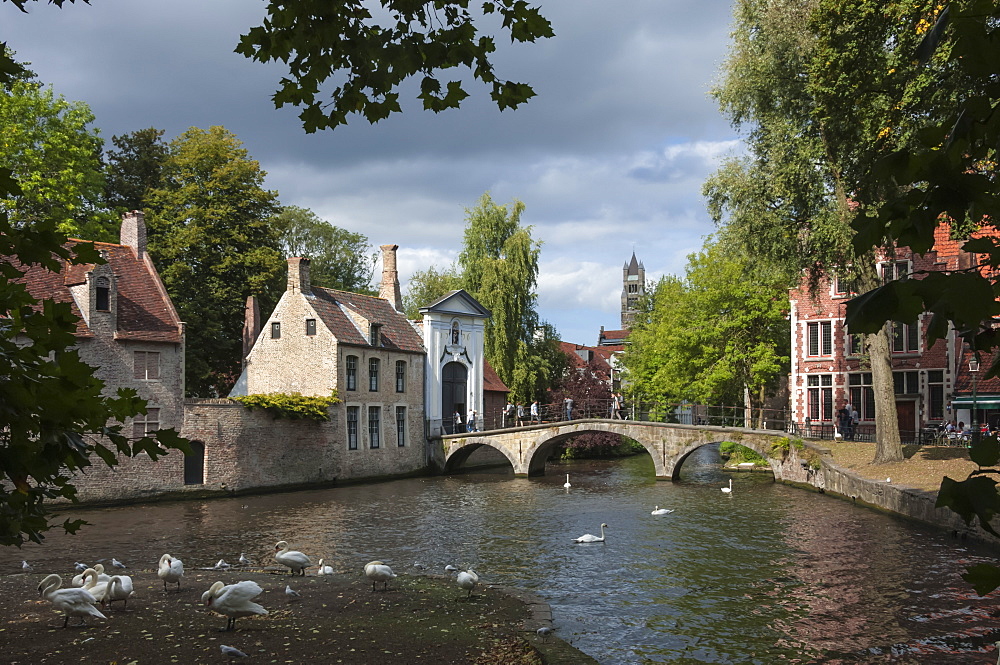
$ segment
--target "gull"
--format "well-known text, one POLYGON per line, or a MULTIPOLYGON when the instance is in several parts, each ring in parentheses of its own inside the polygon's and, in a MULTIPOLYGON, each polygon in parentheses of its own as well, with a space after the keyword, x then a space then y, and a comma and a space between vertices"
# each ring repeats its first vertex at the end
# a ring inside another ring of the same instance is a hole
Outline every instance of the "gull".
POLYGON ((213 568, 215 570, 225 570, 231 567, 228 563, 223 560, 225 559, 220 559, 213 568))
POLYGON ((446 573, 455 573, 459 572, 460 569, 453 565, 450 564, 445 566, 445 569, 446 573))
POLYGON ((233 647, 226 645, 220 645, 220 649, 223 655, 231 659, 247 657, 247 654, 233 647))
POLYGON ((251 560, 246 557, 245 553, 241 553, 239 560, 239 563, 244 566, 248 566, 251 565, 251 560))
POLYGON ((75 562, 74 566, 76 571, 81 573, 88 569, 89 567, 87 564, 79 562, 75 562))
POLYGON ((544 626, 537 629, 536 633, 542 641, 546 641, 549 636, 554 632, 554 628, 548 626, 544 626))
POLYGON ((286 585, 285 593, 289 603, 301 599, 301 594, 297 591, 293 590, 290 585, 286 585))
POLYGON ((22 560, 22 571, 27 574, 33 572, 33 568, 26 560, 22 560))
POLYGON ((127 568, 127 566, 113 557, 112 560, 112 565, 114 568, 123 570, 127 568))

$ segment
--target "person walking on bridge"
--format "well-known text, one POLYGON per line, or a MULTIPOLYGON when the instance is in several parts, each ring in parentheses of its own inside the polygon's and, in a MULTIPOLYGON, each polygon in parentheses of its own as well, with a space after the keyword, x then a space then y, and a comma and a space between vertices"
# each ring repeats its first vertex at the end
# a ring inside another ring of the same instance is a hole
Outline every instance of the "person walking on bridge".
POLYGON ((572 413, 574 402, 571 397, 567 396, 564 400, 565 420, 572 420, 572 413))
POLYGON ((518 402, 516 406, 516 423, 518 427, 523 426, 525 417, 525 412, 523 403, 518 402))
POLYGON ((541 422, 540 417, 539 404, 537 399, 532 402, 530 407, 531 423, 534 424, 540 424, 541 422))

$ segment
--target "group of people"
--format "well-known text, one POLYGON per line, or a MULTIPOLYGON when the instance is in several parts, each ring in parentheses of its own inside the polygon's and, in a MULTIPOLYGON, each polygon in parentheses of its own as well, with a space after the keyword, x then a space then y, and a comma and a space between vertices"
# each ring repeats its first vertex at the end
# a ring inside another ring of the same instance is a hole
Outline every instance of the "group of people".
POLYGON ((540 424, 541 420, 540 416, 541 412, 541 408, 538 400, 534 400, 527 409, 523 403, 517 401, 516 405, 512 402, 508 401, 503 411, 503 427, 517 426, 519 427, 525 425, 526 416, 530 416, 530 424, 540 424))
MULTIPOLYGON (((502 427, 523 426, 527 424, 541 424, 541 416, 542 408, 538 400, 534 400, 527 407, 524 403, 508 401, 502 412, 502 427)), ((454 433, 479 431, 478 412, 474 409, 470 409, 464 421, 460 412, 456 410, 453 415, 454 433)), ((612 393, 612 400, 610 408, 612 419, 626 419, 624 396, 620 393, 612 393)), ((566 396, 563 401, 564 420, 572 420, 574 411, 574 401, 572 397, 566 396)))
POLYGON ((837 426, 840 433, 844 440, 853 440, 855 436, 857 426, 859 422, 859 415, 856 409, 849 403, 837 412, 837 426))

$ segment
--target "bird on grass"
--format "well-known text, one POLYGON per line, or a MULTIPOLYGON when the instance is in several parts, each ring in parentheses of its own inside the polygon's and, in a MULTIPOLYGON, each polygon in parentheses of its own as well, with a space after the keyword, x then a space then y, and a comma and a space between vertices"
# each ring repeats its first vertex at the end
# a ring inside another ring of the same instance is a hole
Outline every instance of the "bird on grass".
POLYGON ((26 560, 22 560, 22 572, 26 574, 33 572, 33 568, 26 560))
POLYGON ((601 533, 600 537, 588 533, 578 538, 573 539, 573 542, 578 543, 584 543, 605 542, 605 536, 604 529, 609 526, 605 523, 600 524, 601 533))
POLYGON ((469 590, 467 598, 471 598, 472 593, 479 581, 478 575, 473 570, 465 570, 459 572, 456 577, 457 584, 463 589, 469 590))
POLYGON ((180 581, 184 574, 183 562, 180 559, 173 557, 169 554, 163 554, 160 559, 158 566, 158 576, 163 580, 164 586, 166 592, 168 583, 176 583, 178 593, 180 588, 180 581))
POLYGON ((267 615, 268 611, 258 604, 251 601, 264 591, 255 581, 240 581, 235 584, 225 585, 220 581, 215 582, 202 596, 202 602, 211 610, 228 617, 228 622, 226 628, 220 629, 220 633, 235 630, 235 622, 237 618, 255 615, 267 615))
POLYGON ((279 541, 275 546, 275 551, 274 558, 280 564, 289 568, 291 574, 298 574, 305 577, 305 569, 311 565, 309 557, 301 552, 289 550, 288 545, 286 541, 279 541))
POLYGON ((247 657, 247 654, 233 647, 226 645, 220 645, 220 649, 224 657, 227 657, 231 659, 242 658, 247 657))
POLYGON ((65 613, 64 628, 68 626, 70 616, 77 616, 81 618, 81 625, 86 625, 85 618, 89 616, 102 619, 107 619, 96 607, 97 600, 89 591, 79 588, 73 588, 61 589, 62 579, 58 574, 49 574, 38 586, 38 590, 42 597, 51 603, 55 609, 65 613))
POLYGON ((325 576, 334 575, 335 571, 332 567, 328 565, 324 565, 324 559, 320 559, 318 566, 318 575, 325 576))
POLYGON ((301 594, 293 589, 292 589, 290 585, 286 585, 285 594, 288 602, 293 602, 301 599, 301 594))
POLYGON ((381 581, 384 585, 384 591, 387 590, 388 581, 393 578, 397 577, 389 566, 380 561, 372 561, 365 565, 364 570, 366 577, 372 580, 372 591, 374 592, 376 588, 376 584, 381 581))
POLYGON ((128 569, 126 565, 113 557, 112 560, 112 566, 116 569, 123 570, 128 569))
POLYGON ((246 554, 241 552, 241 554, 239 558, 239 564, 243 566, 247 566, 251 565, 251 560, 245 555, 246 554))

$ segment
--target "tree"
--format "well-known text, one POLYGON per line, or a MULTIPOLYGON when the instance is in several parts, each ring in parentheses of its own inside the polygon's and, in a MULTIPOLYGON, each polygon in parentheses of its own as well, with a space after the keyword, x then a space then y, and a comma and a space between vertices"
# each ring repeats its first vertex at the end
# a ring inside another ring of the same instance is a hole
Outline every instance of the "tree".
POLYGON ((161 268, 161 277, 187 329, 186 387, 188 394, 208 396, 226 395, 239 374, 241 359, 241 331, 244 320, 244 304, 248 296, 262 293, 284 270, 277 229, 271 220, 276 211, 276 193, 262 189, 265 174, 233 134, 220 126, 204 130, 193 127, 171 142, 163 171, 163 186, 148 192, 148 245, 150 255, 161 268))
MULTIPOLYGON (((172 448, 188 449, 173 430, 159 430, 154 436, 131 442, 122 432, 121 421, 146 411, 144 401, 135 397, 134 391, 121 390, 112 396, 73 349, 78 320, 67 304, 35 300, 20 281, 23 266, 35 264, 57 273, 67 264, 105 262, 91 244, 78 243, 71 252, 65 235, 57 230, 59 219, 46 215, 30 224, 13 223, 9 215, 11 198, 23 194, 11 168, 0 168, 0 236, 0 312, 5 313, 4 325, 0 326, 0 475, 0 545, 9 546, 42 541, 46 532, 54 527, 53 516, 45 501, 57 498, 75 500, 74 474, 95 462, 114 466, 122 456, 133 456, 145 451, 154 460, 172 448)), ((0 43, 0 89, 8 93, 16 80, 25 78, 25 70, 9 57, 0 43)), ((66 519, 60 526, 70 534, 82 526, 82 520, 66 519)))
POLYGON ((461 80, 450 80, 443 87, 436 72, 465 66, 475 78, 491 88, 491 98, 499 109, 515 108, 535 95, 527 84, 498 79, 490 59, 496 47, 492 37, 480 35, 477 26, 495 13, 513 41, 526 42, 555 35, 549 22, 523 0, 484 0, 481 16, 471 14, 468 0, 442 0, 435 3, 381 0, 374 14, 362 0, 308 0, 292 3, 271 1, 265 22, 242 36, 235 52, 261 62, 283 62, 289 69, 273 99, 277 109, 287 104, 304 107, 299 116, 307 133, 346 124, 348 115, 357 112, 373 123, 401 110, 397 89, 410 78, 421 76, 418 96, 426 110, 439 111, 458 107, 468 95, 461 80), (332 102, 323 102, 320 91, 333 78, 340 83, 331 91, 332 102))
POLYGON ((280 249, 286 257, 310 257, 310 281, 317 286, 348 291, 369 292, 377 255, 372 249, 366 236, 334 226, 323 220, 310 210, 294 206, 285 206, 271 219, 278 232, 280 249))
POLYGON ((495 204, 486 192, 474 208, 466 209, 467 224, 464 235, 464 247, 459 257, 464 288, 493 313, 485 327, 485 353, 487 359, 516 398, 529 401, 540 394, 537 390, 547 388, 555 377, 550 374, 551 364, 546 362, 553 340, 536 333, 541 327, 536 308, 536 292, 540 243, 531 238, 531 227, 520 226, 520 217, 525 205, 516 199, 510 206, 495 204))
POLYGON ((0 93, 0 166, 10 169, 20 184, 19 195, 1 204, 7 211, 11 222, 20 226, 38 223, 44 219, 55 219, 61 232, 94 240, 114 240, 114 219, 101 207, 104 182, 100 158, 103 143, 96 130, 90 126, 94 117, 88 106, 81 102, 71 102, 26 74, 0 93))
POLYGON ((150 191, 161 186, 163 166, 168 156, 168 146, 161 140, 165 131, 150 127, 119 136, 113 136, 112 141, 119 150, 107 152, 105 156, 106 189, 105 196, 106 205, 119 215, 125 212, 145 209, 147 196, 150 191))
POLYGON ((440 269, 433 265, 422 271, 417 271, 411 276, 406 292, 403 296, 403 303, 405 315, 411 319, 419 319, 419 309, 432 303, 454 290, 463 288, 462 277, 457 266, 453 265, 440 269))
MULTIPOLYGON (((609 367, 606 361, 595 355, 584 365, 579 367, 579 359, 574 359, 563 353, 565 366, 557 385, 549 394, 547 401, 555 406, 556 413, 562 413, 564 399, 568 397, 573 400, 574 417, 593 418, 608 418, 612 398, 609 367)), ((622 442, 621 435, 602 432, 592 432, 571 437, 566 444, 566 448, 575 451, 583 451, 588 455, 605 455, 618 448, 622 442)))
POLYGON ((701 252, 689 256, 684 281, 664 277, 653 292, 652 309, 647 317, 637 317, 624 358, 632 389, 646 397, 678 401, 686 399, 708 404, 744 404, 761 418, 766 397, 776 389, 778 378, 788 371, 790 333, 786 316, 788 309, 787 283, 758 263, 738 254, 738 246, 710 239, 701 252))

